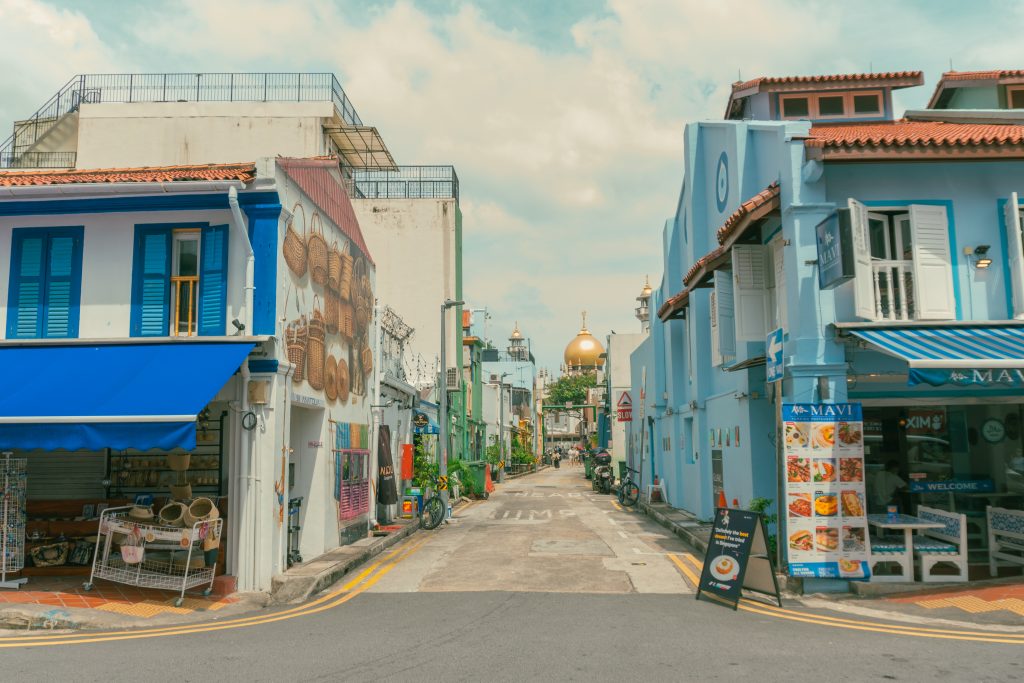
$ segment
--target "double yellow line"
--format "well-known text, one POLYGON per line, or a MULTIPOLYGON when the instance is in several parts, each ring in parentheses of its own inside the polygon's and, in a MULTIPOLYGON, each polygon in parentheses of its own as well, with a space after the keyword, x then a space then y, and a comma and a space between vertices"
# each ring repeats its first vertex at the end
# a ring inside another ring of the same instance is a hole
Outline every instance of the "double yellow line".
POLYGON ((107 632, 17 636, 0 639, 0 648, 33 647, 107 642, 182 635, 251 627, 299 618, 329 610, 345 603, 372 587, 398 564, 416 552, 428 542, 429 538, 407 545, 403 544, 367 567, 344 585, 305 604, 277 612, 210 623, 174 626, 170 627, 107 632))
MULTIPOLYGON (((929 628, 875 621, 843 618, 786 609, 758 601, 742 598, 737 609, 752 613, 775 618, 821 626, 896 635, 954 640, 1024 645, 1024 633, 1010 633, 929 628)), ((699 577, 703 566, 691 553, 682 553, 685 563, 678 555, 669 553, 668 557, 672 561, 695 588, 699 585, 699 577)))

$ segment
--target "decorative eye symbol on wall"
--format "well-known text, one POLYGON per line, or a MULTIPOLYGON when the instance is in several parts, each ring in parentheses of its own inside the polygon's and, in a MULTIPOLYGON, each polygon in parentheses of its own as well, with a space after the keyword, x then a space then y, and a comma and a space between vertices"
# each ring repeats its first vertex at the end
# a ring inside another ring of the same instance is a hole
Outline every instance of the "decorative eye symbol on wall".
POLYGON ((716 176, 716 200, 718 211, 723 212, 726 207, 728 199, 729 184, 728 171, 728 159, 727 154, 724 150, 718 160, 716 176))

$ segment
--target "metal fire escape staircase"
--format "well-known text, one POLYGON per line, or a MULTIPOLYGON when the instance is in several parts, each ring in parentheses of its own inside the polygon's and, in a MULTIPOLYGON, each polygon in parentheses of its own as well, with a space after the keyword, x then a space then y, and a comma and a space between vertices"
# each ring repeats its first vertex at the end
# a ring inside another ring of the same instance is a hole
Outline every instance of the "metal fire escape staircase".
POLYGON ((75 152, 60 152, 38 151, 39 144, 47 135, 56 130, 62 130, 68 126, 82 103, 99 102, 100 89, 86 87, 85 75, 78 75, 69 80, 66 84, 29 118, 15 122, 13 134, 0 144, 0 168, 70 168, 75 166, 75 152))

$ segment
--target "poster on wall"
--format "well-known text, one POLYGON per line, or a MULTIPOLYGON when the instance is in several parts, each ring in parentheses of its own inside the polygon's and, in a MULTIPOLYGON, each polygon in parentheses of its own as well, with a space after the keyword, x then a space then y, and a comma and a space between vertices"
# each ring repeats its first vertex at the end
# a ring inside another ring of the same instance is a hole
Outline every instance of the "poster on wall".
POLYGON ((796 577, 866 579, 870 577, 869 542, 865 502, 863 418, 860 403, 837 404, 783 404, 782 413, 786 469, 787 555, 790 575, 796 577))

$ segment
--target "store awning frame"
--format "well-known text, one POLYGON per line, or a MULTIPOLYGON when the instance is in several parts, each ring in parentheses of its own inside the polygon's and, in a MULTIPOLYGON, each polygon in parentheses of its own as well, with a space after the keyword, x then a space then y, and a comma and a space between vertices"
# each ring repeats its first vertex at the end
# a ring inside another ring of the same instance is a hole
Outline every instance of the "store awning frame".
POLYGON ((1024 327, 1013 325, 985 325, 972 327, 959 326, 911 327, 882 327, 851 329, 846 331, 887 354, 905 360, 910 368, 933 369, 1024 369, 1024 327))
POLYGON ((386 170, 397 171, 398 167, 377 128, 372 126, 342 123, 334 125, 325 125, 324 130, 331 138, 337 147, 339 154, 347 165, 353 168, 371 170, 386 170))

